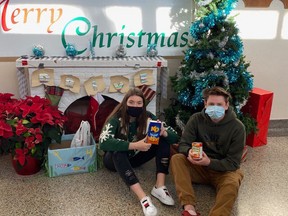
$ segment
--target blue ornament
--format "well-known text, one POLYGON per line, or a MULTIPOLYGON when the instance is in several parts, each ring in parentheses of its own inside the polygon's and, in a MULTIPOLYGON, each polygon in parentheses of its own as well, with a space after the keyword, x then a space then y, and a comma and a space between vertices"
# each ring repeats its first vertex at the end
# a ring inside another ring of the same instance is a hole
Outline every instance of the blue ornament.
POLYGON ((37 58, 39 58, 43 57, 45 53, 44 49, 42 45, 34 45, 33 50, 32 50, 34 54, 37 58))
POLYGON ((147 47, 147 56, 152 57, 154 57, 158 55, 158 52, 156 48, 157 44, 148 44, 147 47))
POLYGON ((77 55, 77 51, 74 45, 68 43, 65 49, 66 50, 66 54, 70 57, 75 57, 77 55))

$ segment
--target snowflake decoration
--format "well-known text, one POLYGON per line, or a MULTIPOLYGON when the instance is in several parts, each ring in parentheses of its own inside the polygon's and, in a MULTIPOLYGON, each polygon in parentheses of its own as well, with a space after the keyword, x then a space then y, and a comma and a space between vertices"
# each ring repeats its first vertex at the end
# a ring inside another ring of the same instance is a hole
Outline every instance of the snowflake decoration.
POLYGON ((109 123, 106 125, 105 126, 101 134, 100 135, 99 139, 101 143, 105 141, 111 136, 114 136, 111 134, 111 130, 110 129, 114 127, 109 123))

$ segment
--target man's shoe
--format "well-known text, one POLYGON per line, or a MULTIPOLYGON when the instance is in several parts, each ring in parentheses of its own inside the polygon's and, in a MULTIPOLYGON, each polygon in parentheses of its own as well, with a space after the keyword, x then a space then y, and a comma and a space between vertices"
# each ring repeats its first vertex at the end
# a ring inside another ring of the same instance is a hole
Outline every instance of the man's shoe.
POLYGON ((156 198, 160 200, 163 204, 171 206, 173 206, 175 203, 173 199, 168 191, 168 189, 164 186, 157 188, 156 189, 155 185, 151 191, 151 194, 156 198))
POLYGON ((189 211, 185 210, 183 210, 181 215, 184 216, 201 216, 200 213, 196 212, 196 214, 190 214, 189 211))
POLYGON ((156 216, 157 214, 157 208, 153 205, 151 200, 150 197, 146 196, 147 197, 142 198, 140 201, 144 215, 147 216, 156 216))

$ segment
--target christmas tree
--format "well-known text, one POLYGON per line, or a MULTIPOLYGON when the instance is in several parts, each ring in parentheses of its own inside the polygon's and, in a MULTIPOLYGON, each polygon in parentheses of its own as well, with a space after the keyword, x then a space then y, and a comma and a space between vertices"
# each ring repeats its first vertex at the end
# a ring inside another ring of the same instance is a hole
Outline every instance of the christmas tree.
POLYGON ((192 24, 190 31, 192 38, 188 48, 184 53, 185 54, 178 71, 175 76, 171 77, 172 86, 177 96, 170 107, 165 110, 165 114, 166 122, 182 131, 184 126, 192 114, 203 109, 204 105, 202 94, 203 89, 215 86, 220 86, 230 92, 232 99, 230 103, 239 118, 245 125, 247 134, 252 131, 256 131, 256 123, 254 119, 248 115, 241 112, 241 108, 245 105, 249 95, 249 91, 253 89, 253 75, 247 71, 249 64, 245 62, 245 56, 243 56, 243 45, 242 41, 238 35, 239 31, 233 17, 229 17, 230 12, 236 7, 237 0, 195 0, 196 9, 195 12, 195 20, 192 24))

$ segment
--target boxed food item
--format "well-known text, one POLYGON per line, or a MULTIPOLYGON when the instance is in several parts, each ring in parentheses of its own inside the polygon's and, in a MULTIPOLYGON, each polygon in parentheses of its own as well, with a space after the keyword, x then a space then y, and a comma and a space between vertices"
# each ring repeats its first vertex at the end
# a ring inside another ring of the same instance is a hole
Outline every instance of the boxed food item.
POLYGON ((94 172, 97 170, 96 153, 97 147, 96 149, 96 144, 92 136, 90 136, 91 141, 91 145, 87 146, 75 147, 71 148, 71 142, 75 134, 69 134, 67 135, 63 135, 61 143, 53 143, 49 145, 48 154, 48 164, 47 166, 49 177, 54 177, 64 175, 89 172, 94 172))
POLYGON ((162 123, 160 121, 150 120, 149 119, 147 130, 147 138, 146 142, 152 144, 159 144, 160 135, 161 131, 161 127, 162 123))

